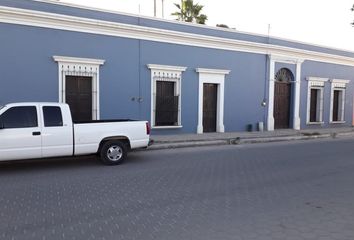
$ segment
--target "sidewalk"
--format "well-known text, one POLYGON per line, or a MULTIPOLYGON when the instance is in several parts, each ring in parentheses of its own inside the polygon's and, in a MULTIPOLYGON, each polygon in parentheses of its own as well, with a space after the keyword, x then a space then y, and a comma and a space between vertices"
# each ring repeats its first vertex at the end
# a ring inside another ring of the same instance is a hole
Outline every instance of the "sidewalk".
POLYGON ((263 143, 268 142, 303 140, 325 138, 332 138, 348 136, 349 137, 354 137, 354 127, 347 127, 345 128, 335 128, 317 129, 295 130, 291 129, 259 132, 238 132, 216 133, 192 134, 164 135, 152 135, 153 144, 147 149, 150 150, 177 148, 201 146, 219 145, 238 144, 263 143))

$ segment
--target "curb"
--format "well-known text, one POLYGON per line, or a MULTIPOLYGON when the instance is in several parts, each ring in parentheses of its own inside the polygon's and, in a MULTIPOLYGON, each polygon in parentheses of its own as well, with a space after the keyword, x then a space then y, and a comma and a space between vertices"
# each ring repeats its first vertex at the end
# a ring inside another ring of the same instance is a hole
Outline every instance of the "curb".
POLYGON ((347 132, 343 133, 330 133, 311 135, 299 135, 289 136, 267 137, 245 138, 222 139, 212 140, 201 140, 183 141, 170 142, 156 143, 148 147, 146 150, 156 150, 171 149, 193 147, 207 146, 228 145, 253 144, 258 143, 278 142, 291 141, 307 140, 322 139, 330 138, 347 137, 354 137, 354 132, 347 132))

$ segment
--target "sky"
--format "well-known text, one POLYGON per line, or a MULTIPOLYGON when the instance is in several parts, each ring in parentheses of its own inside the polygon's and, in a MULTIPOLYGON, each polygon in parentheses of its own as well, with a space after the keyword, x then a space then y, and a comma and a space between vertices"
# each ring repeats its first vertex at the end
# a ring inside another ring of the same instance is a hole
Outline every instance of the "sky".
MULTIPOLYGON (((271 36, 304 42, 319 45, 354 51, 354 28, 350 23, 354 21, 354 13, 350 10, 354 3, 354 0, 255 0, 194 0, 194 3, 198 3, 204 6, 202 13, 206 14, 208 17, 207 25, 214 26, 217 24, 225 24, 239 31, 267 35, 268 31, 271 36)), ((68 2, 80 5, 112 10, 120 12, 138 14, 152 17, 154 14, 154 0, 58 0, 62 2, 68 2)), ((170 14, 178 10, 173 3, 180 3, 180 0, 157 0, 157 17, 162 19, 162 1, 164 1, 164 18, 171 20, 175 18, 170 14)))

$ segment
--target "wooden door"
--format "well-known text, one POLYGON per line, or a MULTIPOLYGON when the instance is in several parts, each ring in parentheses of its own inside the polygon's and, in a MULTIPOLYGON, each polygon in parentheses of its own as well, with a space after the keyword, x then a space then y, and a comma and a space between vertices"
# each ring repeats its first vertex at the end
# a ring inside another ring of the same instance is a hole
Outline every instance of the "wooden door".
POLYGON ((156 81, 156 103, 155 126, 173 126, 178 124, 178 96, 175 96, 175 83, 167 81, 156 81))
POLYGON ((339 121, 339 92, 338 90, 334 90, 333 95, 333 106, 332 121, 339 121))
POLYGON ((217 84, 204 84, 203 89, 203 131, 206 132, 216 132, 217 112, 217 84))
POLYGON ((74 122, 83 121, 88 121, 92 120, 92 77, 72 76, 66 76, 66 87, 65 91, 66 95, 66 102, 70 107, 73 119, 74 122))
POLYGON ((290 106, 291 88, 291 84, 288 82, 284 82, 276 81, 275 83, 274 104, 274 125, 275 129, 282 129, 289 128, 290 126, 290 106))
POLYGON ((318 93, 318 89, 311 89, 310 102, 310 122, 317 122, 317 103, 318 93))

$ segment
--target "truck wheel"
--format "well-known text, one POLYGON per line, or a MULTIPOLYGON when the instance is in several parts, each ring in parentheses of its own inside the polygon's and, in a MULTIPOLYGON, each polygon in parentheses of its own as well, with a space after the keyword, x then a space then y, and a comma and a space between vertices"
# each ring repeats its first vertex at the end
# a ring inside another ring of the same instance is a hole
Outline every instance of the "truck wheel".
POLYGON ((125 144, 123 142, 119 141, 107 141, 102 147, 100 153, 100 157, 102 162, 107 165, 116 165, 122 163, 125 159, 127 155, 127 148, 125 144))

